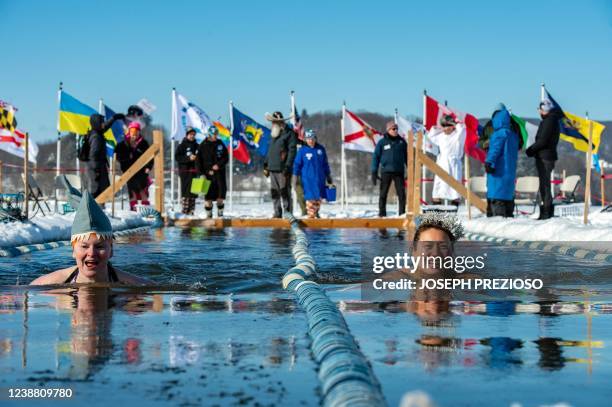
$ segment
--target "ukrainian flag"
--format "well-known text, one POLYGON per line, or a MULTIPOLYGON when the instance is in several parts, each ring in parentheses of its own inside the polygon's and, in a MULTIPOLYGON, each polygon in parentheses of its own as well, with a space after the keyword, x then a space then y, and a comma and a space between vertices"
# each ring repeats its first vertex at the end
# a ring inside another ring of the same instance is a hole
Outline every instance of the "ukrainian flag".
MULTIPOLYGON (((81 135, 86 135, 90 129, 90 116, 99 112, 63 91, 60 91, 60 102, 58 127, 58 131, 70 132, 81 135)), ((108 156, 112 156, 117 143, 116 133, 121 136, 119 141, 123 140, 121 127, 120 123, 117 123, 117 128, 114 124, 104 135, 106 142, 108 156)), ((114 114, 108 107, 104 106, 106 114, 114 114)))
MULTIPOLYGON (((107 154, 110 158, 112 156, 117 145, 124 140, 124 131, 122 121, 115 121, 108 131, 104 135, 106 142, 107 154)), ((103 105, 104 116, 106 120, 110 120, 115 114, 115 113, 111 108, 104 104, 103 105)))
POLYGON ((98 113, 95 109, 85 104, 63 91, 60 91, 59 112, 58 131, 63 132, 70 132, 81 135, 87 134, 90 129, 90 115, 98 113))

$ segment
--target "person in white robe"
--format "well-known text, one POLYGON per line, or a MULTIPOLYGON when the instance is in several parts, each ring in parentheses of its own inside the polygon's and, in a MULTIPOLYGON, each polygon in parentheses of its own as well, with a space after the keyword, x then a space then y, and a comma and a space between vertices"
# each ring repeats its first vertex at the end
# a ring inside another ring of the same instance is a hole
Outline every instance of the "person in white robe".
MULTIPOLYGON (((428 138, 439 150, 436 161, 437 165, 458 181, 462 183, 463 173, 464 146, 466 137, 466 130, 465 125, 461 123, 457 123, 453 116, 447 115, 441 118, 439 126, 432 127, 428 133, 428 138)), ((432 196, 434 204, 440 204, 444 200, 448 200, 458 207, 461 195, 436 175, 434 180, 432 196)))

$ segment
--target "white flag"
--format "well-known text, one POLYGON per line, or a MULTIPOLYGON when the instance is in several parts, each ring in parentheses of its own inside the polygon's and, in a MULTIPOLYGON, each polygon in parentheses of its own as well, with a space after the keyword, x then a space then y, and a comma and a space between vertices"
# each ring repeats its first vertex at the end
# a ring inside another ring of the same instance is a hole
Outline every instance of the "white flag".
MULTIPOLYGON (((437 156, 439 152, 438 147, 432 143, 427 136, 424 126, 420 123, 412 122, 403 117, 398 115, 396 119, 399 134, 402 138, 407 139, 408 134, 411 129, 415 133, 419 131, 423 132, 423 148, 425 152, 431 153, 437 156)), ((414 139, 415 146, 416 144, 416 136, 414 139)))
MULTIPOLYGON (((25 139, 25 134, 19 130, 17 130, 13 133, 1 127, 0 132, 0 149, 21 158, 25 157, 24 143, 25 139)), ((36 143, 30 139, 28 143, 29 157, 29 161, 35 164, 38 153, 39 149, 36 143)))
POLYGON ((186 128, 191 127, 195 129, 196 133, 196 139, 199 143, 204 139, 208 128, 213 124, 209 116, 200 108, 196 105, 190 102, 182 95, 177 92, 173 92, 172 111, 172 125, 171 138, 180 140, 185 136, 186 128))
POLYGON ((377 142, 382 139, 382 135, 365 121, 347 109, 344 109, 345 113, 343 131, 344 129, 343 140, 345 149, 374 153, 377 142))

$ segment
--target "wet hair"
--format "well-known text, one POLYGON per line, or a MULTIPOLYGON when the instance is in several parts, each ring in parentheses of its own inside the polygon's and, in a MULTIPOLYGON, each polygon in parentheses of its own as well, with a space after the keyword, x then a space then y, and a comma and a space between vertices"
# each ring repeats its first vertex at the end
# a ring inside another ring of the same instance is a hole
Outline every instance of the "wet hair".
POLYGON ((413 242, 418 242, 420 239, 420 235, 425 231, 431 229, 436 229, 442 231, 447 234, 451 242, 455 242, 464 236, 464 227, 456 216, 452 215, 448 215, 440 212, 431 212, 417 218, 417 227, 414 235, 413 242))

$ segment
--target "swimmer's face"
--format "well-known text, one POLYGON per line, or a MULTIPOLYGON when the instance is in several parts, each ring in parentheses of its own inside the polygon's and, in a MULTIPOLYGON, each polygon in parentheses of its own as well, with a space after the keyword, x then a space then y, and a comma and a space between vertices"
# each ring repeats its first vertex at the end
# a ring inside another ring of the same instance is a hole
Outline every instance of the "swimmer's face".
POLYGON ((91 234, 88 240, 75 242, 73 249, 73 258, 75 258, 79 273, 90 279, 94 279, 96 275, 101 276, 106 276, 108 262, 112 255, 112 243, 110 239, 99 239, 95 234, 91 234))
MULTIPOLYGON (((453 255, 453 249, 451 240, 447 233, 442 230, 435 228, 430 228, 421 232, 419 236, 419 241, 415 243, 414 249, 416 255, 430 257, 438 257, 443 258, 453 255)), ((428 274, 434 274, 440 272, 442 269, 430 267, 428 268, 423 268, 423 271, 428 274)))

